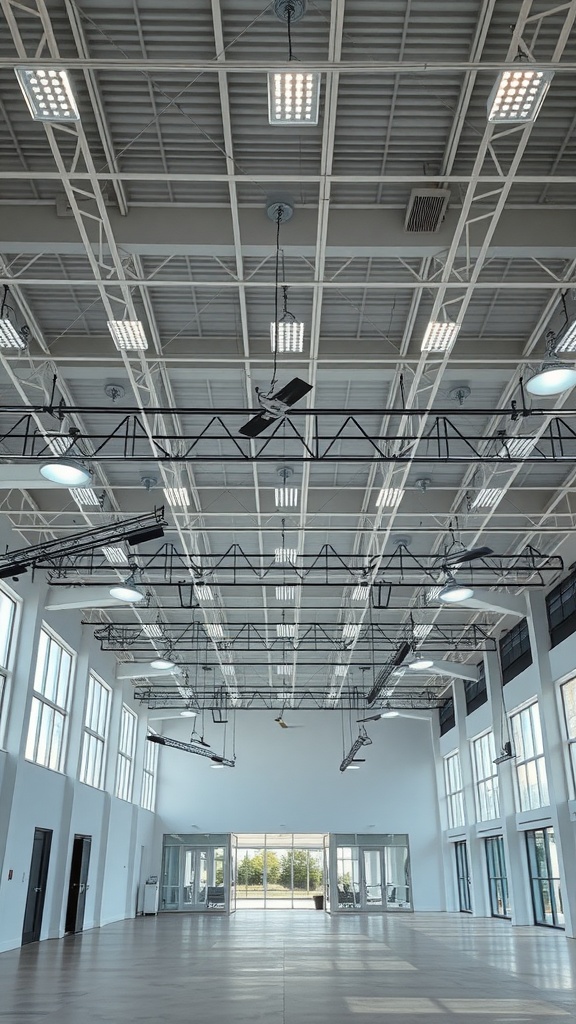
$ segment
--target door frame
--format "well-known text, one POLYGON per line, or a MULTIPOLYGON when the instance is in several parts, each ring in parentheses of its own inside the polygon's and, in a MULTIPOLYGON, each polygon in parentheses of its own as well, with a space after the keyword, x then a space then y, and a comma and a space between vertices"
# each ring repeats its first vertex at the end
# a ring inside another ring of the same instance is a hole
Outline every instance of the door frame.
POLYGON ((28 888, 23 921, 22 940, 22 945, 40 940, 42 927, 51 849, 53 830, 37 827, 34 831, 28 882, 28 888), (33 869, 37 855, 36 842, 41 839, 42 844, 39 854, 37 871, 33 876, 33 869), (32 918, 32 926, 27 932, 25 929, 29 913, 32 918))

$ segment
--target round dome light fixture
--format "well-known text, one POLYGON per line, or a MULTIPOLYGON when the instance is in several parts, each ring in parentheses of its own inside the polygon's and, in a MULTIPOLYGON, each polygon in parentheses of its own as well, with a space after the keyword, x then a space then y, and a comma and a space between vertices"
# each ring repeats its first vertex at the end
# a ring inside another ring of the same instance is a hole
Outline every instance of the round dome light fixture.
POLYGON ((198 716, 196 715, 199 713, 195 711, 190 709, 188 709, 180 712, 180 716, 183 717, 189 717, 189 718, 198 716))
POLYGON ((530 394, 540 397, 554 396, 565 392, 576 386, 576 368, 553 357, 544 361, 539 369, 526 383, 526 389, 530 394))
POLYGON ((92 478, 90 471, 78 460, 64 457, 48 460, 40 466, 40 473, 43 478, 57 485, 72 488, 85 486, 89 484, 92 478))
POLYGON ((449 604, 453 604, 462 602, 468 600, 474 596, 474 590, 469 586, 458 584, 455 580, 451 580, 441 589, 438 595, 438 599, 444 603, 449 604))
POLYGON ((421 657, 417 657, 409 663, 408 667, 419 671, 428 669, 432 668, 434 664, 433 660, 421 657))
POLYGON ((150 662, 150 666, 155 669, 162 670, 166 670, 171 669, 175 667, 175 663, 171 660, 167 658, 156 658, 150 662))
POLYGON ((146 594, 127 580, 125 583, 115 585, 110 588, 109 593, 111 597, 125 603, 139 603, 145 599, 146 594))

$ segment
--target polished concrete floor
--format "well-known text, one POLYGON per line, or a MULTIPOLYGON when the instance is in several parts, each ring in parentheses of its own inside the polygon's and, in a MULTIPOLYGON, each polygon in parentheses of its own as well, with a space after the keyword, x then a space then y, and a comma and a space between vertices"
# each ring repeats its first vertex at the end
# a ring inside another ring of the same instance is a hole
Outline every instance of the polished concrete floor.
POLYGON ((230 1024, 247 1021, 274 1024, 361 1024, 361 1020, 430 1024, 514 1024, 576 1021, 576 943, 560 932, 539 928, 511 928, 508 922, 435 914, 330 917, 322 913, 243 911, 228 919, 222 916, 159 915, 116 924, 75 936, 35 944, 0 955, 0 1024, 83 1024, 136 1021, 230 1024))

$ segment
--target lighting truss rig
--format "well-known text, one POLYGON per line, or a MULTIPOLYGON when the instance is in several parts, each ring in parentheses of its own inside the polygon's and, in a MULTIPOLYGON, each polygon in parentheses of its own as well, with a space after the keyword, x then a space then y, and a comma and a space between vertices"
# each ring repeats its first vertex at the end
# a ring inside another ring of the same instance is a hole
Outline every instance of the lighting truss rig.
POLYGON ((245 438, 238 432, 246 416, 259 410, 171 408, 140 411, 111 409, 107 407, 37 407, 23 413, 21 407, 0 406, 0 440, 3 450, 2 460, 38 463, 52 455, 44 434, 38 430, 35 416, 42 414, 63 417, 72 413, 92 419, 119 417, 113 429, 97 429, 88 434, 74 433, 74 441, 78 451, 88 441, 92 458, 104 463, 150 460, 150 443, 157 459, 168 463, 213 462, 215 443, 219 444, 219 460, 224 463, 247 462, 323 462, 360 463, 391 462, 478 464, 565 462, 576 461, 576 429, 569 422, 576 410, 563 410, 562 416, 549 416, 548 409, 518 409, 514 406, 499 413, 503 424, 523 418, 526 423, 520 435, 508 436, 505 428, 496 430, 490 439, 479 432, 465 432, 457 425, 459 417, 488 421, 495 414, 493 409, 436 410, 375 408, 349 411, 301 409, 271 426, 267 433, 256 439, 245 438), (159 414, 178 415, 182 424, 182 434, 158 432, 155 426, 159 414), (423 436, 401 432, 406 416, 413 418, 428 417, 429 423, 423 436), (539 424, 543 415, 548 419, 536 442, 530 427, 531 417, 539 424), (374 423, 388 416, 391 428, 386 434, 374 433, 374 423), (305 429, 311 416, 313 425, 309 432, 305 429))
MULTIPOLYGON (((295 636, 291 638, 278 638, 269 624, 242 623, 223 625, 224 636, 223 640, 212 640, 208 636, 201 622, 183 624, 167 623, 162 625, 162 640, 180 654, 210 653, 216 645, 217 649, 244 652, 277 654, 282 658, 288 651, 313 652, 346 651, 353 646, 356 654, 395 651, 401 642, 411 639, 410 627, 406 623, 388 624, 363 623, 356 641, 343 639, 341 624, 330 623, 300 622, 295 636)), ((446 650, 465 652, 496 650, 496 642, 489 634, 489 628, 476 623, 445 627, 436 621, 427 637, 416 642, 419 650, 442 652, 446 650)), ((131 624, 107 623, 93 633, 104 651, 126 650, 133 654, 151 654, 150 639, 141 627, 131 624)))
MULTIPOLYGON (((234 586, 276 586, 286 582, 285 575, 290 574, 290 583, 305 586, 353 586, 370 574, 376 559, 363 560, 340 554, 329 544, 323 545, 318 553, 299 556, 295 564, 283 565, 277 563, 273 555, 247 555, 238 544, 231 545, 224 553, 207 555, 195 559, 182 553, 174 545, 166 543, 153 553, 141 556, 139 565, 156 587, 175 585, 183 588, 193 585, 182 583, 182 576, 191 570, 202 583, 211 583, 219 587, 234 586)), ((532 546, 527 546, 521 553, 514 555, 486 555, 467 568, 468 577, 475 587, 515 586, 549 587, 564 570, 561 556, 542 554, 532 546)), ((413 586, 428 581, 431 585, 443 581, 443 555, 430 559, 429 555, 416 553, 402 545, 380 561, 376 585, 372 587, 372 602, 375 607, 387 607, 389 602, 388 581, 392 578, 394 586, 413 586)), ((91 585, 107 584, 112 572, 110 565, 97 549, 83 553, 68 549, 64 538, 57 551, 48 550, 35 561, 39 568, 53 570, 49 581, 54 585, 70 585, 76 572, 84 583, 88 578, 91 585)), ((183 607, 193 607, 198 603, 191 591, 183 607)))
MULTIPOLYGON (((340 692, 338 699, 330 698, 326 690, 305 688, 294 689, 279 698, 277 690, 251 686, 237 691, 237 695, 233 696, 224 688, 195 690, 194 707, 200 711, 263 710, 277 710, 282 707, 304 710, 353 711, 367 711, 366 694, 356 688, 344 687, 340 692)), ((404 689, 374 705, 387 710, 432 710, 443 706, 447 700, 438 691, 428 690, 404 689)), ((175 687, 162 687, 157 685, 137 685, 134 691, 134 698, 149 710, 180 710, 190 706, 175 687)))

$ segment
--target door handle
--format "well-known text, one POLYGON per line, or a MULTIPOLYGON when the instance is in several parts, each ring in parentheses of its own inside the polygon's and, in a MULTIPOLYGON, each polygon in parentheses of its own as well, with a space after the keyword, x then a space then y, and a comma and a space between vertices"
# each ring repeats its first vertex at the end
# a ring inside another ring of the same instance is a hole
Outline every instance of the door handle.
POLYGON ((35 887, 34 890, 36 892, 42 892, 42 888, 40 887, 35 887))

